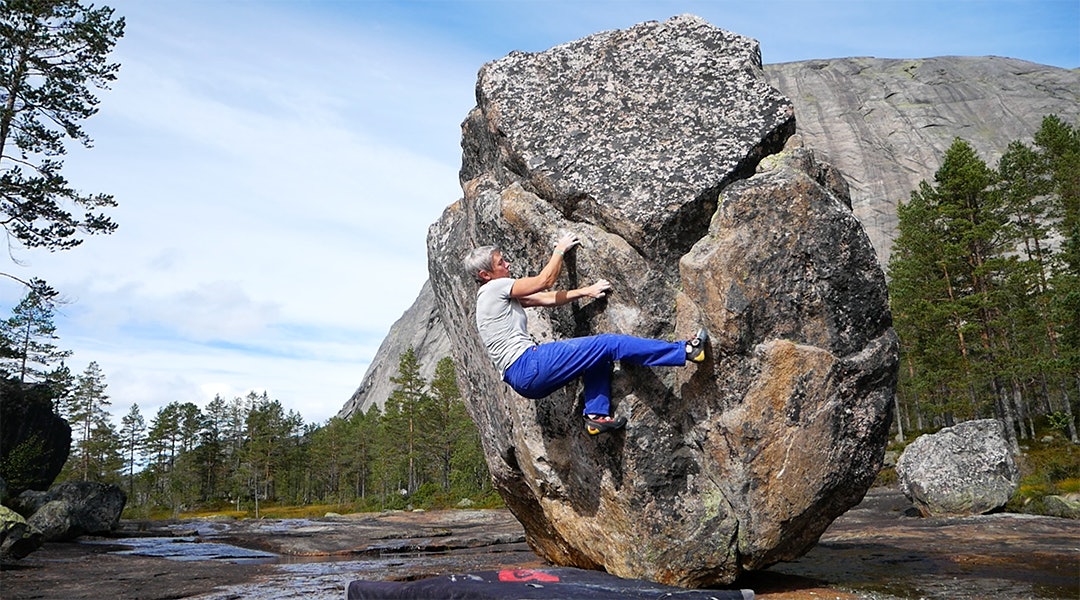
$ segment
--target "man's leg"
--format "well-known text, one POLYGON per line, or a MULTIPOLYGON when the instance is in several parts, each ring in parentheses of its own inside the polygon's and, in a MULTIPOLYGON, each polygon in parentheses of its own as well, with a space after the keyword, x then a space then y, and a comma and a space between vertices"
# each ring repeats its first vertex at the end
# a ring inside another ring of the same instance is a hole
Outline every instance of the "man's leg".
MULTIPOLYGON (((623 417, 611 418, 610 398, 611 374, 614 359, 642 366, 683 366, 691 355, 691 346, 686 342, 671 342, 614 334, 603 334, 581 338, 576 338, 543 344, 526 351, 505 373, 504 380, 523 396, 536 399, 546 397, 580 375, 584 380, 586 429, 591 436, 623 427, 627 420, 623 417)), ((700 332, 693 345, 698 347, 704 340, 700 332)))
POLYGON ((610 404, 610 372, 613 361, 618 360, 642 366, 681 366, 686 363, 685 342, 669 342, 617 334, 601 334, 546 343, 529 350, 507 372, 506 380, 521 394, 530 398, 541 398, 547 396, 579 376, 588 374, 586 385, 586 406, 592 401, 610 404), (517 377, 519 373, 532 372, 526 365, 535 360, 535 377, 517 377))
POLYGON ((610 395, 613 364, 611 361, 606 361, 585 370, 582 375, 585 401, 584 414, 589 415, 610 415, 610 395))

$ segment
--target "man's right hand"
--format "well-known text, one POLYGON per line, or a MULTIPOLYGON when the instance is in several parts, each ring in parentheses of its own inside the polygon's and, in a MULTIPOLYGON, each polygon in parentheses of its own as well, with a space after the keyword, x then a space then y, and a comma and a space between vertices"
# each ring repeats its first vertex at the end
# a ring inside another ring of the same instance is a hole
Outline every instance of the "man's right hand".
POLYGON ((602 298, 606 296, 606 293, 612 289, 611 283, 605 279, 601 279, 584 289, 586 295, 592 298, 602 298))
POLYGON ((567 252, 579 244, 580 240, 576 234, 569 233, 563 236, 557 243, 554 250, 563 253, 567 252))

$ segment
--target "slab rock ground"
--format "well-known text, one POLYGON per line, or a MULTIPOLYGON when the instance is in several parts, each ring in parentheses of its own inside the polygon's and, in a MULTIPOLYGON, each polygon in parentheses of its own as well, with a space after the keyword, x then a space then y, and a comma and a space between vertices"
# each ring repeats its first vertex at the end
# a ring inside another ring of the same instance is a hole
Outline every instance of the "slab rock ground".
POLYGON ((616 575, 690 587, 729 583, 742 574, 807 552, 836 517, 858 503, 873 481, 884 455, 897 362, 897 342, 888 310, 885 281, 870 243, 853 214, 844 177, 798 142, 790 103, 765 82, 757 43, 687 15, 592 36, 536 54, 515 53, 482 67, 477 81, 477 104, 463 123, 462 197, 428 230, 429 274, 441 318, 451 339, 463 393, 479 428, 496 485, 537 553, 555 564, 609 571, 616 575), (561 232, 576 232, 584 242, 568 256, 558 288, 578 287, 604 277, 615 285, 606 299, 530 313, 530 332, 541 341, 608 332, 682 340, 703 324, 714 334, 706 363, 672 370, 619 366, 615 381, 615 411, 631 420, 625 431, 592 439, 582 428, 580 385, 572 385, 540 401, 525 400, 505 386, 486 355, 474 325, 475 283, 460 270, 460 259, 475 245, 498 244, 523 273, 544 264, 561 232))

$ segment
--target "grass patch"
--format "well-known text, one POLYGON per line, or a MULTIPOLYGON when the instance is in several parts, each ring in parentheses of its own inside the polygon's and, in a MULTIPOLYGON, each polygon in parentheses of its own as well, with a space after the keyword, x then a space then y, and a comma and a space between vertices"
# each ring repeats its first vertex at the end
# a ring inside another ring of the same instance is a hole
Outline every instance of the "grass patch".
POLYGON ((1060 492, 1065 494, 1074 493, 1080 493, 1080 478, 1068 478, 1058 483, 1057 487, 1060 492))
POLYGON ((1080 492, 1080 447, 1056 436, 1051 442, 1034 441, 1025 445, 1024 451, 1018 459, 1021 476, 1020 487, 1006 506, 1006 511, 1039 514, 1044 514, 1043 500, 1047 496, 1080 492))
POLYGON ((175 519, 311 519, 322 518, 329 513, 346 514, 395 510, 442 510, 459 508, 480 509, 495 509, 506 508, 501 496, 493 489, 480 496, 470 498, 470 503, 461 504, 462 498, 438 493, 414 494, 411 498, 391 497, 387 500, 369 499, 352 503, 330 504, 292 505, 269 503, 261 505, 257 516, 252 503, 245 503, 238 511, 234 504, 219 504, 186 510, 177 513, 168 509, 140 510, 125 509, 124 518, 163 521, 175 519))
POLYGON ((897 485, 899 482, 899 478, 894 467, 883 467, 878 473, 871 487, 891 487, 897 485))

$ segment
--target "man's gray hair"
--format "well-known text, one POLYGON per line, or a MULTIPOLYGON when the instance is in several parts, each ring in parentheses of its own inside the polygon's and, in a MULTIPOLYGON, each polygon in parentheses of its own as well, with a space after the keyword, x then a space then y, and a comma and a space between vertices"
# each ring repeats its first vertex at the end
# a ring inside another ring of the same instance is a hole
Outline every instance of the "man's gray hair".
POLYGON ((477 283, 483 283, 479 276, 479 271, 491 271, 493 264, 493 256, 499 249, 495 246, 488 245, 476 248, 469 252, 463 260, 462 264, 466 274, 476 280, 477 283))

